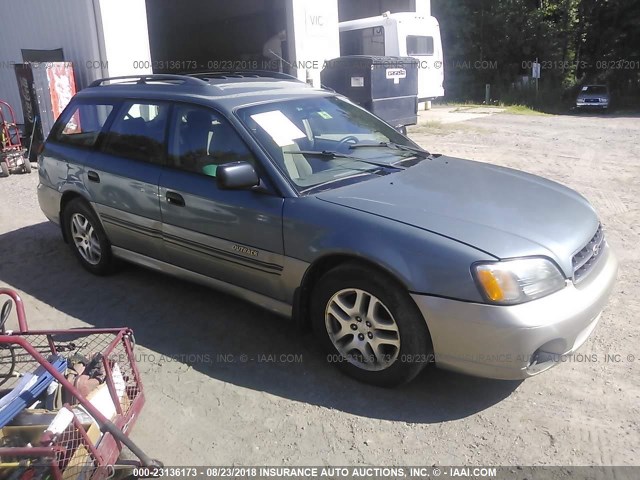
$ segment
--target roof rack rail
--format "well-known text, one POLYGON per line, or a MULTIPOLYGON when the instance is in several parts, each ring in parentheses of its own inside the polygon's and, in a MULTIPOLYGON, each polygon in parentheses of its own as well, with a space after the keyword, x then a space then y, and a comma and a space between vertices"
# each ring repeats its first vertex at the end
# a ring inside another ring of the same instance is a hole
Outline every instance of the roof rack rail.
POLYGON ((287 80, 303 83, 301 80, 294 76, 280 72, 265 70, 226 70, 224 71, 208 71, 192 73, 187 73, 188 76, 201 79, 206 78, 217 78, 221 79, 228 78, 269 78, 287 80))
POLYGON ((135 82, 137 84, 147 84, 148 82, 167 81, 175 81, 194 86, 205 86, 209 84, 203 80, 185 75, 159 74, 150 74, 148 75, 136 75, 112 77, 105 78, 97 80, 90 84, 89 88, 101 86, 107 82, 120 81, 126 81, 135 82))

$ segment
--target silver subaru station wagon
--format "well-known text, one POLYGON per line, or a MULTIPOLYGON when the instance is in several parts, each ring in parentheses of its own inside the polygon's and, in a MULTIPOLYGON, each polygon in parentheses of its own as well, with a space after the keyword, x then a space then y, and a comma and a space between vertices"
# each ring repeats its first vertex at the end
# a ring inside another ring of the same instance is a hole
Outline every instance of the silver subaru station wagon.
POLYGON ((469 374, 500 379, 523 379, 548 369, 579 348, 594 330, 617 277, 617 262, 606 241, 602 225, 590 203, 575 191, 543 178, 507 168, 428 153, 386 123, 337 94, 280 76, 205 74, 194 76, 155 75, 100 80, 77 94, 55 124, 39 158, 39 203, 48 218, 61 226, 63 237, 83 267, 97 275, 111 274, 122 260, 213 287, 312 327, 331 362, 358 380, 386 387, 412 380, 428 364, 469 374))

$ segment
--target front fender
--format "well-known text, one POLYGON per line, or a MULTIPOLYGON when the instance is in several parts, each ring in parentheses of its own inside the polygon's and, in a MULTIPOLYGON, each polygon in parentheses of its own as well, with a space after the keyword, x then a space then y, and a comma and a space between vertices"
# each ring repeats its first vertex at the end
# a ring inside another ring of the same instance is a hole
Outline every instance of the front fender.
POLYGON ((312 265, 329 255, 344 255, 365 260, 378 266, 391 274, 411 292, 479 302, 483 301, 471 275, 470 266, 475 262, 496 260, 492 256, 452 239, 372 214, 321 201, 313 197, 286 198, 283 223, 285 255, 312 265))

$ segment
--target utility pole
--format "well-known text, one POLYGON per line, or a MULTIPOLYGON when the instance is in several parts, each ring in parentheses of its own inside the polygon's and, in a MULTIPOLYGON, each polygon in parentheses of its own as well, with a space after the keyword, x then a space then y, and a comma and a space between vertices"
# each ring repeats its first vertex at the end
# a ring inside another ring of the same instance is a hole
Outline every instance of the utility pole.
POLYGON ((536 101, 538 100, 539 88, 539 79, 541 75, 541 66, 537 57, 536 58, 535 62, 533 62, 532 67, 532 77, 535 81, 536 101))

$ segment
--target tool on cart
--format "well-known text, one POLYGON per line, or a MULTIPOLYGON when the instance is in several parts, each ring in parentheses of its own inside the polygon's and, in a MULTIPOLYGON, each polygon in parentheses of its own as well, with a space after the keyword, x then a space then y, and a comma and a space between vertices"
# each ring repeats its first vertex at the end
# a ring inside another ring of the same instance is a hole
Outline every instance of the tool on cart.
MULTIPOLYGON (((23 375, 18 384, 14 387, 12 391, 0 399, 0 428, 4 427, 26 408, 34 403, 37 399, 49 386, 53 381, 53 376, 41 366, 33 373, 27 373, 23 375)), ((59 373, 65 373, 67 365, 66 359, 58 355, 49 357, 49 361, 59 373)))
POLYGON ((20 171, 27 173, 31 173, 31 164, 26 155, 26 149, 23 147, 20 135, 20 131, 16 123, 15 113, 13 109, 7 102, 0 100, 0 171, 3 176, 8 176, 13 172, 20 171))
POLYGON ((128 437, 144 403, 144 392, 133 353, 133 332, 127 328, 81 328, 77 329, 33 331, 28 329, 23 302, 17 293, 8 289, 0 289, 0 295, 10 296, 0 310, 0 444, 0 478, 27 480, 38 478, 96 480, 110 478, 116 469, 130 469, 137 466, 160 467, 161 463, 149 457, 128 437), (9 331, 5 326, 14 304, 17 311, 18 331, 9 331), (137 462, 117 462, 124 445, 138 458, 137 462))

